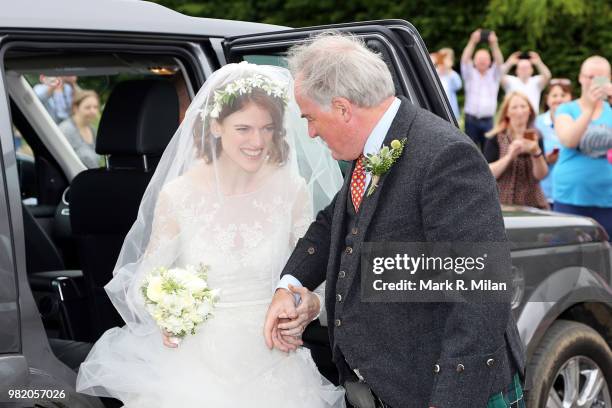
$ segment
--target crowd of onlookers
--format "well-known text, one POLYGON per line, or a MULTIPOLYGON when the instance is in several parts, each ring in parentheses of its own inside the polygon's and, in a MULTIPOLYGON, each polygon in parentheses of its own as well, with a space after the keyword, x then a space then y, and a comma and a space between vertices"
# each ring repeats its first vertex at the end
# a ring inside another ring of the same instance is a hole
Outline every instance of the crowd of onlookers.
POLYGON ((582 215, 595 218, 612 237, 612 94, 610 62, 601 56, 591 56, 582 63, 575 90, 569 78, 553 78, 550 70, 535 51, 514 52, 504 61, 495 32, 479 29, 472 33, 460 59, 460 75, 453 70, 453 50, 445 48, 431 55, 455 116, 460 117, 457 93, 463 86, 465 101, 463 111, 465 132, 481 149, 497 181, 502 204, 526 205, 566 213, 582 215), (498 94, 500 86, 506 94, 498 110, 498 94))
POLYGON ((34 91, 54 121, 58 124, 60 129, 74 150, 76 154, 86 167, 91 168, 99 167, 101 163, 101 157, 95 153, 95 145, 96 131, 93 125, 99 116, 100 104, 99 96, 95 91, 81 89, 77 82, 78 78, 74 76, 52 77, 40 75, 38 84, 33 87, 34 91))

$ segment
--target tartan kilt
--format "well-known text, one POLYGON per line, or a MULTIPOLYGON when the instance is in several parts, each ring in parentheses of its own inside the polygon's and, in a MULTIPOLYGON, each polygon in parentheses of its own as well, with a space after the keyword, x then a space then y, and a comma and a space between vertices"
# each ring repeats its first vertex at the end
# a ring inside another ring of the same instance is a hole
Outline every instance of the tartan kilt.
POLYGON ((497 393, 491 396, 487 404, 487 408, 526 408, 522 386, 518 374, 515 374, 512 381, 503 392, 497 393))

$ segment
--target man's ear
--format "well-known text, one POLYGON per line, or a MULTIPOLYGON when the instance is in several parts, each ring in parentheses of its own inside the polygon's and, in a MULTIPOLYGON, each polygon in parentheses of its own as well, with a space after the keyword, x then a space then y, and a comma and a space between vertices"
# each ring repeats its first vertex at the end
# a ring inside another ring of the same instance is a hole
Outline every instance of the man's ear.
POLYGON ((346 122, 350 121, 352 117, 352 105, 348 99, 341 97, 334 97, 331 103, 332 109, 338 113, 342 118, 346 122))

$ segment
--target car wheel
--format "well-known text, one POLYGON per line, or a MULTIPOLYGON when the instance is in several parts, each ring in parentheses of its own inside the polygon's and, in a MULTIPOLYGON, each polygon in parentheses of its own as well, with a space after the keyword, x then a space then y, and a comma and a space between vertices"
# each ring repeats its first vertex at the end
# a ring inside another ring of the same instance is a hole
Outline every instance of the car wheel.
POLYGON ((532 381, 531 391, 527 393, 527 407, 534 408, 577 408, 581 407, 604 408, 612 408, 612 403, 610 391, 612 387, 612 353, 606 342, 595 330, 584 324, 570 321, 559 320, 553 324, 546 334, 529 362, 528 371, 532 381))

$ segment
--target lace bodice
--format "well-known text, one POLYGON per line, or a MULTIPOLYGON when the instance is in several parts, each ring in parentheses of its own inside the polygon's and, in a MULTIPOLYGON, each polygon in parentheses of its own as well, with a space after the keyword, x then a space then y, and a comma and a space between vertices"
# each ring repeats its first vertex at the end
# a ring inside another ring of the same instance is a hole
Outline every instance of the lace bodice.
POLYGON ((280 273, 297 241, 305 232, 313 218, 312 201, 307 191, 305 181, 284 166, 273 170, 255 191, 240 195, 223 196, 207 191, 187 175, 180 177, 163 187, 158 203, 149 251, 173 252, 173 264, 181 266, 203 263, 210 267, 208 278, 210 287, 221 289, 220 302, 236 302, 269 300, 279 278, 280 273))

